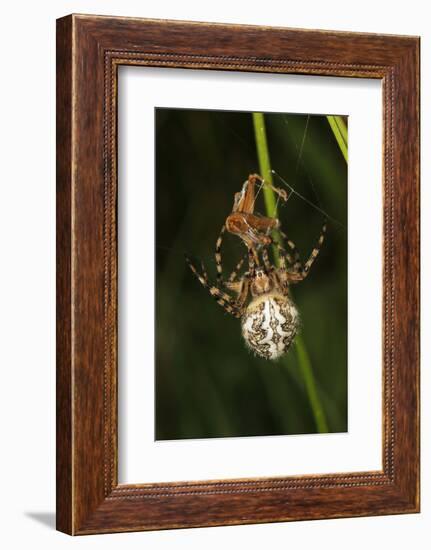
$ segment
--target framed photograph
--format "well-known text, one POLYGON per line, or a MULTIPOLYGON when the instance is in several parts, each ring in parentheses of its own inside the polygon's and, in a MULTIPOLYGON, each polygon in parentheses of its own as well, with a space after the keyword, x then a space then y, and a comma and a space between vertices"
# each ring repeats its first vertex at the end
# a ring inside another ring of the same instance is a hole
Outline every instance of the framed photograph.
POLYGON ((99 533, 419 512, 419 37, 76 15, 57 20, 57 529, 72 535, 99 533))

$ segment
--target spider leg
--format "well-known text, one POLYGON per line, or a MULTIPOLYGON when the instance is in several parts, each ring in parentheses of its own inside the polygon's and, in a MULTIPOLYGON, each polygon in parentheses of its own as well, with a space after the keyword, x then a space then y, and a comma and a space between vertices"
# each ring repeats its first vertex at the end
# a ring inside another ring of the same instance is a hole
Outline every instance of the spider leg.
POLYGON ((262 251, 262 258, 265 268, 268 273, 272 271, 273 269, 273 267, 271 265, 269 259, 268 250, 265 246, 262 251))
POLYGON ((235 268, 230 275, 227 281, 224 281, 224 286, 230 291, 232 291, 239 295, 241 291, 242 287, 242 280, 236 280, 238 273, 242 266, 245 260, 245 255, 238 263, 235 268))
POLYGON ((225 223, 222 227, 219 235, 216 242, 215 253, 215 258, 217 273, 217 282, 220 283, 222 279, 222 275, 223 271, 222 266, 221 247, 224 233, 225 233, 226 228, 226 224, 225 223))
POLYGON ((236 306, 238 309, 239 317, 243 315, 244 310, 244 306, 248 295, 249 289, 249 276, 246 274, 241 280, 234 282, 226 282, 225 284, 230 290, 235 292, 237 296, 236 302, 236 306))
POLYGON ((307 275, 312 265, 319 253, 324 240, 327 228, 326 219, 322 227, 320 236, 319 237, 317 244, 312 251, 309 258, 305 264, 304 267, 303 272, 305 277, 307 275))
POLYGON ((238 273, 242 266, 245 260, 245 255, 238 263, 235 268, 229 276, 229 279, 223 283, 226 288, 230 291, 235 293, 237 297, 237 304, 241 297, 244 290, 244 280, 245 274, 241 279, 237 280, 238 273))
POLYGON ((293 264, 293 269, 298 269, 301 267, 301 263, 299 260, 300 255, 299 254, 298 250, 294 242, 288 238, 288 237, 283 231, 279 230, 279 232, 287 246, 290 248, 292 256, 286 253, 286 257, 287 257, 290 264, 293 264))
POLYGON ((285 295, 289 295, 289 285, 288 272, 285 270, 281 268, 276 268, 271 272, 270 276, 274 281, 275 279, 275 283, 279 285, 285 295))
MULTIPOLYGON (((299 261, 299 254, 297 249, 295 245, 291 240, 287 238, 286 234, 279 229, 278 230, 283 239, 285 239, 289 248, 291 249, 293 256, 287 252, 285 248, 282 245, 279 240, 273 239, 270 236, 271 242, 276 248, 279 254, 280 267, 286 268, 286 260, 290 267, 292 265, 299 267, 301 267, 301 263, 299 261)), ((269 267, 267 263, 268 261, 268 254, 265 248, 262 252, 262 258, 267 269, 269 267)))
POLYGON ((282 287, 285 292, 288 292, 288 272, 286 266, 286 257, 288 256, 284 248, 280 245, 279 241, 274 243, 277 248, 279 255, 279 267, 275 270, 275 274, 278 278, 282 287))
POLYGON ((239 296, 242 290, 243 284, 242 285, 242 280, 238 280, 233 282, 227 281, 224 282, 224 286, 231 292, 235 293, 236 296, 239 296))
POLYGON ((243 279, 241 291, 238 297, 237 302, 239 310, 242 312, 243 309, 248 295, 249 289, 249 280, 247 276, 243 279))
POLYGON ((235 300, 225 292, 221 291, 218 287, 210 285, 205 277, 199 273, 189 258, 186 255, 186 261, 194 275, 196 276, 199 281, 209 292, 213 296, 217 303, 223 307, 227 312, 236 317, 240 317, 242 315, 239 311, 235 300))
POLYGON ((293 266, 293 270, 288 272, 289 279, 293 282, 297 282, 301 281, 306 278, 309 272, 312 265, 317 257, 319 253, 324 240, 327 228, 327 224, 326 219, 323 224, 319 238, 317 244, 313 249, 306 263, 298 269, 295 269, 295 265, 293 266))
POLYGON ((259 264, 257 253, 254 247, 250 247, 249 249, 248 247, 248 254, 249 272, 250 276, 254 276, 256 265, 260 265, 259 264))
POLYGON ((286 251, 281 245, 279 242, 273 242, 276 247, 279 254, 279 268, 283 270, 286 270, 286 258, 290 264, 291 262, 289 261, 290 259, 286 251))
POLYGON ((208 275, 204 264, 202 260, 201 263, 201 270, 202 276, 204 279, 207 284, 209 282, 208 277, 208 275))
POLYGON ((238 273, 242 266, 245 260, 245 255, 238 263, 235 268, 230 275, 228 281, 233 283, 238 275, 238 273))
POLYGON ((302 269, 302 265, 299 260, 299 253, 294 243, 288 238, 286 234, 280 231, 280 233, 293 255, 288 254, 284 247, 278 241, 274 243, 277 248, 279 255, 279 266, 276 270, 277 275, 284 290, 288 293, 288 286, 290 281, 295 282, 301 280, 297 274, 300 269, 302 269), (287 268, 286 261, 288 262, 290 268, 287 268))

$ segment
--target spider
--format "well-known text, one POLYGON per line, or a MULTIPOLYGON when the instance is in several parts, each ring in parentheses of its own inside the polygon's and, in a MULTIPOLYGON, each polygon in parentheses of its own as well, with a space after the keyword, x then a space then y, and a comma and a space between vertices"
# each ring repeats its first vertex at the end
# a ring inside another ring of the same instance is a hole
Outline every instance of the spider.
MULTIPOLYGON (((241 259, 227 279, 223 280, 221 249, 223 236, 231 214, 223 226, 216 243, 215 258, 217 269, 217 285, 211 285, 204 265, 201 261, 201 273, 197 270, 193 263, 186 257, 188 265, 199 281, 228 313, 241 320, 242 335, 248 348, 258 356, 268 359, 277 359, 288 351, 297 333, 299 325, 299 313, 290 295, 289 286, 305 279, 320 250, 326 231, 326 222, 324 222, 317 244, 304 265, 300 261, 296 247, 279 228, 280 224, 277 219, 259 217, 253 214, 254 206, 254 193, 253 202, 246 205, 246 217, 245 232, 234 231, 247 245, 248 269, 243 275, 239 274, 245 258, 241 259), (280 242, 273 243, 268 234, 268 228, 277 228, 282 238, 291 250, 291 254, 287 253, 280 242), (272 265, 269 258, 268 247, 272 242, 279 252, 279 266, 272 265), (254 217, 258 219, 259 223, 254 224, 254 217)), ((255 182, 261 176, 251 175, 243 187, 242 192, 235 195, 233 214, 242 211, 234 208, 239 204, 241 209, 240 199, 247 196, 245 186, 253 177, 255 182)))

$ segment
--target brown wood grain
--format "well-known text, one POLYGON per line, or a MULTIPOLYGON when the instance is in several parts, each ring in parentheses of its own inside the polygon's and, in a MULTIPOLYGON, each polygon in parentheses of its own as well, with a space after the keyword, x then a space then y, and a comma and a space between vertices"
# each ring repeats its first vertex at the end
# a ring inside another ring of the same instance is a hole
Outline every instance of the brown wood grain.
POLYGON ((72 534, 124 531, 417 512, 419 508, 419 89, 419 38, 411 37, 231 25, 72 15, 57 21, 57 529, 72 534), (384 198, 383 333, 383 471, 199 482, 118 485, 117 468, 117 246, 116 223, 117 173, 117 67, 122 64, 295 74, 308 74, 382 79, 384 110, 384 160, 383 189, 384 198))
POLYGON ((72 93, 72 55, 71 26, 66 18, 57 22, 57 86, 56 90, 57 108, 56 144, 57 150, 56 175, 57 184, 56 201, 57 220, 56 243, 57 272, 56 289, 56 340, 57 344, 56 411, 56 436, 57 440, 56 457, 57 468, 56 487, 57 528, 62 531, 72 533, 72 467, 72 389, 72 349, 71 345, 72 333, 71 317, 72 311, 71 266, 72 256, 71 245, 72 223, 71 184, 72 144, 71 117, 72 93))

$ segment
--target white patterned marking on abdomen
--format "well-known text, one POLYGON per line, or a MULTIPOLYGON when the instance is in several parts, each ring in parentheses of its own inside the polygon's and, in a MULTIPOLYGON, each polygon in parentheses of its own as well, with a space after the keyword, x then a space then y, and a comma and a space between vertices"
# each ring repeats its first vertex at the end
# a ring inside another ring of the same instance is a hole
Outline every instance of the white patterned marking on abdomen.
POLYGON ((299 321, 298 313, 295 306, 291 300, 286 297, 279 295, 271 295, 256 299, 250 303, 242 319, 242 333, 247 345, 253 352, 262 357, 269 359, 276 359, 287 352, 297 332, 299 321))

